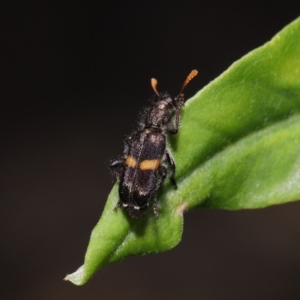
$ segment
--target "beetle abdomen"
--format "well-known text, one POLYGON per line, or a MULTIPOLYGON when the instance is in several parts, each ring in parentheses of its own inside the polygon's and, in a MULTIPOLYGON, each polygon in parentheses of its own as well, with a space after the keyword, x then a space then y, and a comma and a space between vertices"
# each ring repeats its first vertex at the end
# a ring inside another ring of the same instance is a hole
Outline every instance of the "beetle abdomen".
POLYGON ((146 209, 151 199, 151 194, 153 190, 155 190, 157 175, 165 149, 165 136, 147 129, 135 133, 132 137, 133 143, 125 159, 125 168, 120 182, 119 193, 122 204, 129 212, 133 210, 142 211, 146 209))

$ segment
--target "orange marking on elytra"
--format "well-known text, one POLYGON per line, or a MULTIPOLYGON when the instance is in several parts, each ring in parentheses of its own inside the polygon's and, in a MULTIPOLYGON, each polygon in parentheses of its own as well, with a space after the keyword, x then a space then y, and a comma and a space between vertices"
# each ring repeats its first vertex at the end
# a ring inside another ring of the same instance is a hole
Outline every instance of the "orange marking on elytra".
POLYGON ((139 166, 140 170, 157 170, 160 165, 161 159, 154 159, 150 160, 143 160, 140 164, 139 166))
POLYGON ((136 159, 133 157, 129 155, 126 157, 126 159, 125 163, 128 167, 135 168, 137 164, 137 163, 136 159))

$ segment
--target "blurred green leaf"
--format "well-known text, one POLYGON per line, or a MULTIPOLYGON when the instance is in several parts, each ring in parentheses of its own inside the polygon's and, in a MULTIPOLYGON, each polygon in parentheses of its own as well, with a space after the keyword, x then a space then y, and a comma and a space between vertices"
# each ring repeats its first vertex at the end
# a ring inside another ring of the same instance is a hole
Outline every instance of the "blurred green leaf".
POLYGON ((169 138, 169 144, 177 165, 176 176, 178 187, 176 191, 167 179, 159 197, 160 218, 156 221, 150 208, 148 214, 139 220, 131 220, 121 208, 118 212, 112 211, 118 200, 117 185, 113 188, 99 222, 93 230, 83 266, 65 278, 80 286, 88 281, 99 268, 132 255, 160 252, 170 249, 179 243, 182 234, 183 218, 183 210, 198 207, 209 207, 229 209, 258 208, 296 200, 300 198, 300 22, 299 18, 281 31, 268 43, 250 53, 235 63, 226 71, 187 102, 182 114, 180 133, 169 138))

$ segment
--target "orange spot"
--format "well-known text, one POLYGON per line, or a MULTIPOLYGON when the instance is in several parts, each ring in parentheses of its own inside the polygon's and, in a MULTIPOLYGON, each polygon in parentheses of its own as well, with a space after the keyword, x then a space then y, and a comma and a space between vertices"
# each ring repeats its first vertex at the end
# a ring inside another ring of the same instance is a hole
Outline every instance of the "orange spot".
POLYGON ((151 160, 145 160, 141 162, 139 167, 141 171, 142 170, 157 170, 160 165, 161 160, 159 159, 155 159, 151 160))
POLYGON ((126 159, 125 163, 128 167, 135 168, 137 163, 136 159, 133 157, 128 155, 126 159))

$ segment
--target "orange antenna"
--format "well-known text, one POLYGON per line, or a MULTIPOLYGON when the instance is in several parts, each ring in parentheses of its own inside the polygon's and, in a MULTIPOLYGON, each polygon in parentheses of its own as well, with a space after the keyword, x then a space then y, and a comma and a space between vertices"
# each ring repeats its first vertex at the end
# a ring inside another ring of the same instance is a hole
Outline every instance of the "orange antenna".
POLYGON ((198 71, 196 70, 192 70, 184 82, 179 94, 181 94, 182 93, 184 89, 187 85, 198 73, 198 71))
POLYGON ((151 78, 151 85, 154 91, 157 96, 160 96, 156 88, 158 83, 156 79, 155 78, 151 78))

